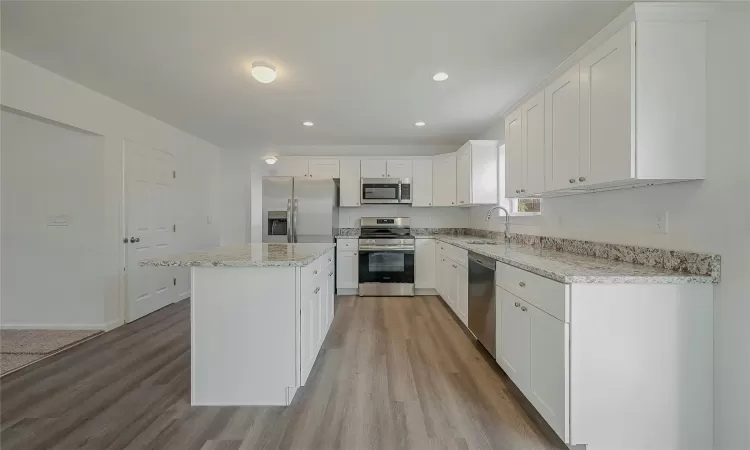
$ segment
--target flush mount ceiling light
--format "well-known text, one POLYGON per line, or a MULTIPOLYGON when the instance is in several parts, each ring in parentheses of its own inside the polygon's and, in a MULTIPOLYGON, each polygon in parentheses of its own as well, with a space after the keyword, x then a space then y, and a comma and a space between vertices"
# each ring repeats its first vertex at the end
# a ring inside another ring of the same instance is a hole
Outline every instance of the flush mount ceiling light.
POLYGON ((417 127, 422 127, 426 125, 426 123, 422 121, 419 121, 414 124, 417 127))
POLYGON ((271 165, 275 164, 278 160, 277 157, 273 156, 269 156, 264 159, 267 164, 271 165))
POLYGON ((265 84, 273 82, 276 78, 276 72, 274 67, 267 63, 256 62, 252 64, 251 70, 251 74, 257 81, 265 84))
POLYGON ((310 121, 306 121, 301 123, 306 127, 310 127, 314 126, 314 123, 310 121))
POLYGON ((438 81, 444 81, 448 79, 448 74, 444 72, 438 72, 433 76, 433 80, 438 81))

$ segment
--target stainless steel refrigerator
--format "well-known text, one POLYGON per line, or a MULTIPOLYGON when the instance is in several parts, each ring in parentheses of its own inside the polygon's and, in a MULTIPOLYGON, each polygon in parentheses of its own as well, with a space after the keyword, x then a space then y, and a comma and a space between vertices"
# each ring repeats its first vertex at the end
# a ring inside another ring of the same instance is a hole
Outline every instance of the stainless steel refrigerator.
POLYGON ((334 241, 335 231, 338 227, 338 185, 334 179, 313 179, 294 177, 263 177, 263 243, 326 243, 334 241))

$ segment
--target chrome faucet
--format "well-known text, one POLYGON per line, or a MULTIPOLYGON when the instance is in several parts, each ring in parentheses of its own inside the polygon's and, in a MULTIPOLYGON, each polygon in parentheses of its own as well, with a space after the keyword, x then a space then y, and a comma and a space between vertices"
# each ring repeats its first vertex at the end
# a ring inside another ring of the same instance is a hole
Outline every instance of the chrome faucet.
POLYGON ((489 221, 491 218, 491 214, 495 209, 499 209, 505 212, 505 223, 504 240, 505 244, 509 242, 509 212, 505 207, 497 205, 499 206, 493 206, 488 212, 485 221, 489 221))

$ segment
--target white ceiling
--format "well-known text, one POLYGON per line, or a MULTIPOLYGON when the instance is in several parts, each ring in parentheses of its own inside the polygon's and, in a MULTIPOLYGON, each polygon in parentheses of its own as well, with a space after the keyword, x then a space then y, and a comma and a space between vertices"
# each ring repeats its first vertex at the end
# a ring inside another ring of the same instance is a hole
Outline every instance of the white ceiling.
POLYGON ((2 48, 12 53, 225 148, 244 148, 258 144, 455 144, 480 136, 508 107, 627 6, 628 2, 244 2, 66 2, 2 2, 2 48), (266 60, 278 66, 278 81, 268 85, 257 83, 242 69, 245 61, 266 60), (436 71, 446 71, 451 78, 441 84, 430 79, 436 71), (422 129, 412 126, 419 119, 428 123, 422 129), (305 119, 316 123, 311 129, 300 124, 305 119))

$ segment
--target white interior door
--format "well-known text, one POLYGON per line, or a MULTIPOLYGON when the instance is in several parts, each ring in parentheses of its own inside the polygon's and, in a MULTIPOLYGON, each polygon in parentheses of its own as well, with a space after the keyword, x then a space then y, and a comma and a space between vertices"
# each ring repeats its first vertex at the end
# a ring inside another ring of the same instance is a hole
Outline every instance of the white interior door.
POLYGON ((174 212, 171 208, 170 189, 172 185, 174 162, 171 154, 129 141, 125 141, 126 219, 126 240, 125 246, 127 255, 126 290, 126 321, 130 322, 165 306, 173 302, 176 298, 172 272, 169 268, 142 267, 138 264, 142 259, 166 256, 171 250, 174 220, 174 212))

